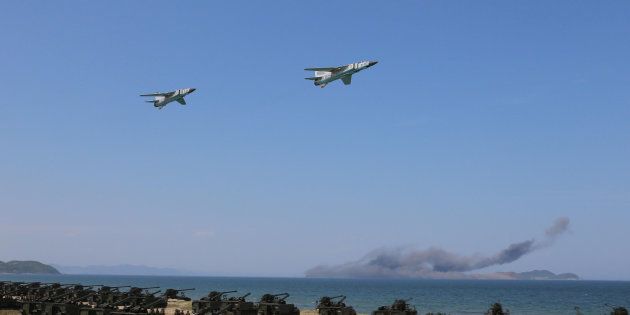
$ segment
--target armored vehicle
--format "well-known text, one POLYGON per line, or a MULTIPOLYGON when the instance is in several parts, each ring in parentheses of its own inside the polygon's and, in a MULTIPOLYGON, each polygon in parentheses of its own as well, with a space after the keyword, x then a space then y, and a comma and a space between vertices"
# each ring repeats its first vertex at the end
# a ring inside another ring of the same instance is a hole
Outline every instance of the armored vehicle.
POLYGON ((347 306, 344 302, 347 296, 340 295, 331 297, 325 296, 321 297, 318 301, 317 310, 319 315, 356 315, 356 311, 354 310, 352 306, 347 306))
POLYGON ((0 309, 21 309, 21 304, 18 298, 20 294, 16 294, 21 284, 13 282, 5 281, 7 282, 2 281, 4 282, 0 282, 0 309))
POLYGON ((610 315, 629 315, 629 314, 628 310, 624 307, 623 307, 615 306, 617 307, 612 307, 612 312, 611 310, 610 315))
POLYGON ((216 291, 212 291, 206 296, 198 300, 192 301, 192 306, 193 314, 201 315, 206 314, 217 314, 221 308, 223 304, 223 302, 227 300, 225 296, 226 294, 231 293, 238 292, 234 290, 235 291, 222 291, 224 292, 216 291))
POLYGON ((187 291, 196 290, 193 288, 189 288, 191 289, 167 289, 164 294, 164 296, 168 299, 174 299, 186 301, 190 301, 191 299, 190 298, 185 296, 183 292, 187 291))
POLYGON ((289 293, 282 293, 278 294, 264 294, 261 298, 258 304, 258 315, 299 315, 300 311, 294 304, 287 304, 285 299, 289 297, 289 293))
POLYGON ((411 299, 404 300, 402 299, 396 299, 391 306, 380 306, 377 310, 372 312, 372 315, 417 315, 417 311, 414 306, 413 306, 408 303, 411 299))
POLYGON ((98 292, 98 294, 93 296, 89 299, 90 304, 94 305, 98 307, 108 304, 113 304, 124 295, 120 290, 122 288, 128 288, 131 286, 118 286, 114 287, 110 286, 102 286, 98 292))
POLYGON ((222 315, 256 315, 258 312, 258 306, 252 302, 246 301, 246 297, 250 295, 250 293, 245 294, 245 295, 237 297, 231 297, 224 301, 222 308, 218 311, 222 315))
MULTIPOLYGON (((193 289, 168 289, 162 294, 156 295, 162 291, 150 292, 148 290, 157 287, 147 288, 130 287, 129 292, 121 292, 119 289, 130 286, 113 287, 101 285, 92 285, 86 286, 75 284, 43 283, 38 282, 26 283, 0 282, 0 307, 10 307, 17 310, 21 309, 23 315, 139 315, 156 314, 163 315, 168 299, 191 300, 181 293, 193 289)), ((180 311, 178 315, 188 315, 180 311)))

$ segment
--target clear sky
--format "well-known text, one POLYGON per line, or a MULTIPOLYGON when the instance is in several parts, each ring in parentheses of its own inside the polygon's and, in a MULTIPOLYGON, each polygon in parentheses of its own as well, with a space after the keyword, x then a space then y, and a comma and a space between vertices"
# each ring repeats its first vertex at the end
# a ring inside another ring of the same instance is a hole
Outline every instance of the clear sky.
POLYGON ((630 1, 423 1, 4 1, 0 10, 0 260, 33 259, 65 265, 133 263, 198 271, 216 275, 299 276, 315 264, 349 262, 380 246, 437 246, 462 254, 492 254, 511 243, 538 236, 559 216, 571 218, 570 233, 561 237, 556 244, 496 270, 549 269, 556 272, 574 272, 591 279, 630 279, 630 49, 630 1), (324 89, 314 87, 303 67, 334 66, 369 59, 380 63, 355 76, 351 87, 335 81, 324 89), (185 107, 175 103, 157 111, 138 94, 186 87, 197 87, 185 107))

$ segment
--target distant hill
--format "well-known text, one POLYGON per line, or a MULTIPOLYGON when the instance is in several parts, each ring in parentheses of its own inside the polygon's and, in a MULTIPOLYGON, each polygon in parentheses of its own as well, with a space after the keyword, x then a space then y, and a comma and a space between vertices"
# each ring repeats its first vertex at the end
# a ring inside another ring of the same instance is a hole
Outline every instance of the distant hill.
POLYGON ((4 262, 0 261, 0 274, 61 274, 58 270, 51 266, 35 261, 12 261, 4 262))
POLYGON ((533 271, 518 273, 517 274, 518 279, 525 280, 577 280, 580 278, 576 274, 570 273, 554 274, 553 272, 546 270, 533 270, 533 271))
POLYGON ((194 275, 194 273, 179 270, 171 268, 160 268, 141 265, 122 264, 120 265, 100 265, 78 266, 65 266, 55 265, 62 273, 79 275, 83 274, 98 275, 149 275, 153 276, 170 275, 194 275))
POLYGON ((546 270, 535 270, 531 271, 518 273, 516 272, 501 272, 494 274, 500 276, 498 277, 504 279, 521 280, 579 280, 579 276, 572 273, 568 273, 556 274, 550 271, 546 270))

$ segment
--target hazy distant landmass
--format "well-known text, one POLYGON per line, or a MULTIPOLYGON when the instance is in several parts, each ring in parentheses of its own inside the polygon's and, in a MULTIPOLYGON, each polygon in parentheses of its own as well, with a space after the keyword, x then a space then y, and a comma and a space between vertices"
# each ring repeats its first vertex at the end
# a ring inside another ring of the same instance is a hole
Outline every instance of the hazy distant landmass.
POLYGON ((60 274, 60 272, 55 268, 37 261, 12 261, 4 262, 0 261, 0 274, 60 274))
POLYGON ((118 265, 100 265, 78 266, 67 266, 55 265, 55 267, 65 274, 86 275, 149 275, 153 276, 176 275, 194 275, 194 273, 171 268, 163 268, 140 265, 124 264, 118 265))
MULTIPOLYGON (((428 279, 438 279, 459 280, 463 279, 474 280, 580 280, 579 276, 573 273, 566 273, 556 274, 547 270, 532 270, 534 271, 522 272, 505 272, 483 273, 435 273, 419 276, 400 277, 400 276, 391 277, 385 276, 383 278, 395 278, 428 279)), ((306 276, 316 278, 381 278, 371 276, 365 277, 355 275, 323 274, 307 273, 306 276)))
POLYGON ((554 274, 553 272, 546 270, 533 270, 533 271, 517 273, 508 273, 513 274, 515 279, 522 280, 579 280, 579 276, 573 273, 568 273, 554 274))

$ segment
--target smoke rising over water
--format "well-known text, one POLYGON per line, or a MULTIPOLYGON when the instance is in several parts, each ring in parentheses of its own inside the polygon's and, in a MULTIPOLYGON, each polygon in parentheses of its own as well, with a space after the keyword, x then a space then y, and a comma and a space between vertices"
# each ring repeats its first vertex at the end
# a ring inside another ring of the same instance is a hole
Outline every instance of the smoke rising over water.
MULTIPOLYGON (((483 278, 487 276, 464 273, 492 266, 511 263, 536 250, 552 245, 556 238, 568 230, 569 218, 564 217, 556 220, 553 225, 546 230, 544 236, 539 240, 533 239, 511 244, 506 248, 491 256, 482 256, 478 255, 468 256, 459 255, 439 248, 431 248, 424 250, 420 250, 401 248, 389 248, 373 250, 360 260, 337 265, 320 265, 306 271, 306 275, 310 277, 357 277, 361 278, 390 277, 445 278, 483 278)), ((486 277, 497 278, 502 274, 492 274, 486 277)))

